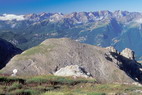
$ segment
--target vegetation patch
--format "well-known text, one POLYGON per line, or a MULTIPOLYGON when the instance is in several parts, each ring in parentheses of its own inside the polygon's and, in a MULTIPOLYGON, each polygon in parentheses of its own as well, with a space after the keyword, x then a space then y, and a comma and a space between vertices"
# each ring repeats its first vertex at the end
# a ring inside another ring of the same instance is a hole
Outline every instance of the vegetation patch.
POLYGON ((71 77, 61 77, 57 76, 49 75, 48 76, 44 76, 26 77, 22 78, 16 77, 12 77, 0 76, 0 95, 106 95, 109 93, 114 93, 120 95, 124 93, 126 93, 129 95, 141 95, 142 87, 137 86, 133 85, 115 84, 99 84, 94 80, 96 79, 91 79, 79 78, 75 79, 71 77))
POLYGON ((57 84, 72 85, 78 84, 81 83, 96 83, 96 80, 94 79, 81 79, 83 78, 74 79, 71 77, 63 77, 55 76, 49 75, 51 76, 41 76, 30 78, 25 82, 30 83, 39 83, 37 84, 45 83, 54 85, 57 84))
POLYGON ((49 46, 42 44, 41 44, 37 46, 27 50, 21 55, 25 56, 29 55, 40 54, 38 53, 42 54, 46 54, 50 51, 53 50, 51 49, 55 47, 50 45, 49 46))

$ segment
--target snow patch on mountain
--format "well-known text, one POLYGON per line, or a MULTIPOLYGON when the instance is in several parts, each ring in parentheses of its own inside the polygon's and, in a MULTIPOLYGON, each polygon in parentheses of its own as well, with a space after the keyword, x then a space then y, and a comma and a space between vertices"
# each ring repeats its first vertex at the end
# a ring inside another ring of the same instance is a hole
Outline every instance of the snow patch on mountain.
POLYGON ((136 22, 141 24, 142 22, 142 18, 138 19, 134 22, 136 22))
POLYGON ((25 20, 24 15, 20 15, 10 14, 4 14, 0 16, 0 20, 17 20, 18 21, 25 20))

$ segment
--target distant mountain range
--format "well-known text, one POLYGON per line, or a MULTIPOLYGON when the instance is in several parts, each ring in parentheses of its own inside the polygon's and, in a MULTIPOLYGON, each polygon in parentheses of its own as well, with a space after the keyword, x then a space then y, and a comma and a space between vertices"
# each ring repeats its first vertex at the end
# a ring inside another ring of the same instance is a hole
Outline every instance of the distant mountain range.
POLYGON ((114 46, 117 50, 121 51, 125 48, 129 48, 135 51, 137 60, 138 59, 139 61, 142 55, 141 49, 142 45, 142 13, 137 12, 119 11, 112 12, 108 11, 98 11, 96 12, 74 12, 69 14, 55 13, 48 13, 34 14, 22 15, 6 14, 0 15, 0 38, 2 38, 10 42, 20 48, 24 50, 25 50, 32 47, 37 45, 43 41, 43 40, 51 38, 61 38, 63 37, 70 38, 77 41, 84 43, 100 46, 105 47, 110 46, 114 46))

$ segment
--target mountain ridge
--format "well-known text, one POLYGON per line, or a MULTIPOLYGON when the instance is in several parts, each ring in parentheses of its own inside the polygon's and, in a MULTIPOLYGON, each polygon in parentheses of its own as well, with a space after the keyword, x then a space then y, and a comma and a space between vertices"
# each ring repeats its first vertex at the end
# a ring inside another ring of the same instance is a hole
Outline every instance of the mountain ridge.
POLYGON ((59 38, 66 37, 84 43, 101 46, 103 47, 112 46, 116 48, 117 50, 121 51, 125 48, 129 48, 135 51, 136 55, 137 60, 138 59, 142 56, 142 52, 138 52, 141 50, 142 42, 141 43, 142 37, 142 13, 137 12, 119 11, 112 12, 108 11, 98 11, 94 12, 74 12, 69 14, 55 13, 50 13, 30 14, 22 16, 27 20, 16 21, 18 20, 10 20, 4 21, 0 20, 0 38, 2 38, 10 42, 23 50, 25 50, 32 47, 37 45, 46 39, 53 38, 59 38))
POLYGON ((103 10, 103 11, 85 12, 74 12, 66 14, 60 13, 45 13, 45 12, 37 14, 36 13, 24 15, 20 15, 8 14, 4 14, 0 16, 1 17, 0 20, 6 21, 11 20, 15 20, 20 21, 27 20, 35 22, 44 21, 45 19, 49 19, 50 22, 55 22, 60 21, 64 19, 72 19, 75 24, 86 23, 90 21, 91 22, 102 20, 106 19, 107 18, 108 20, 112 18, 117 18, 115 19, 122 21, 123 23, 123 19, 125 21, 123 17, 131 15, 132 16, 128 18, 127 21, 134 19, 134 17, 139 18, 141 18, 142 17, 142 13, 138 12, 134 12, 122 11, 118 10, 113 12, 107 10, 103 10))

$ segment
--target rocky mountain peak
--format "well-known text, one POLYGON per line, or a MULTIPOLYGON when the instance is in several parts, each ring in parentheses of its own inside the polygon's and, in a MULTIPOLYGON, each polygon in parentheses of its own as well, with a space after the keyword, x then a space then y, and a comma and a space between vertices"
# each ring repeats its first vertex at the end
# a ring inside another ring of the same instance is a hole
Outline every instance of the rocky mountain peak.
POLYGON ((36 15, 38 14, 33 13, 32 14, 28 14, 24 16, 24 17, 28 19, 32 19, 38 16, 36 15))
POLYGON ((44 12, 38 15, 40 15, 41 16, 45 16, 49 14, 44 12))
POLYGON ((113 13, 107 10, 102 10, 104 11, 98 11, 99 15, 103 16, 107 16, 112 14, 113 13))

